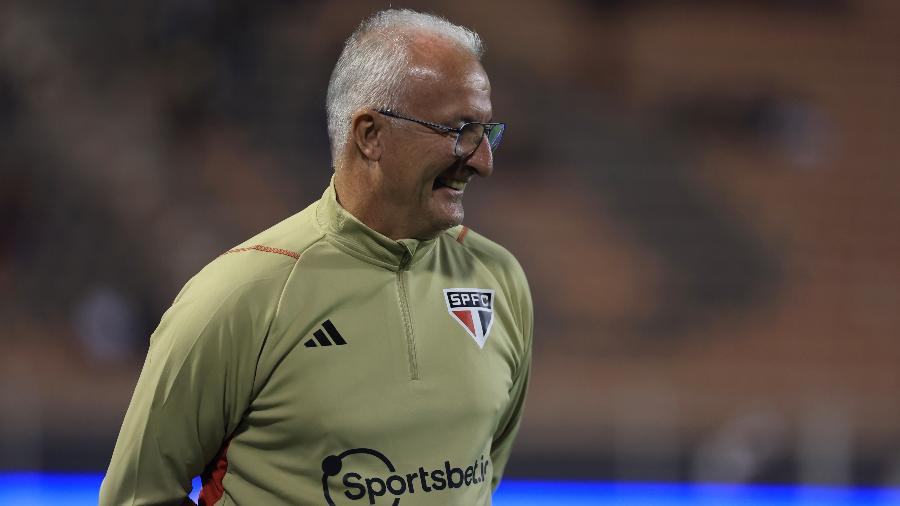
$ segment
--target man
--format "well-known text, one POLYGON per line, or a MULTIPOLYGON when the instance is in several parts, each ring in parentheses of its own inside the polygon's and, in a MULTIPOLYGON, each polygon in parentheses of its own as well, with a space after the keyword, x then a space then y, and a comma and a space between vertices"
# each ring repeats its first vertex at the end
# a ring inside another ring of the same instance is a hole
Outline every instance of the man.
POLYGON ((490 83, 479 61, 482 51, 478 35, 441 18, 405 10, 387 10, 366 19, 347 42, 333 74, 328 93, 329 131, 335 165, 333 182, 318 202, 217 258, 186 284, 151 338, 149 351, 101 490, 100 504, 186 504, 192 477, 203 474, 200 504, 267 506, 337 504, 488 505, 504 469, 519 422, 530 369, 532 338, 532 306, 524 274, 509 252, 462 226, 464 189, 474 176, 488 177, 504 125, 491 122, 490 83))

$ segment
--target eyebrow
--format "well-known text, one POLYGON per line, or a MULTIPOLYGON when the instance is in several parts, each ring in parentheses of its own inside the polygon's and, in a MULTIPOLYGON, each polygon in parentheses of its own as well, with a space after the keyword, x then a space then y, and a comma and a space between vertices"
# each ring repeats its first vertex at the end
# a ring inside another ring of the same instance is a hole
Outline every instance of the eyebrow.
POLYGON ((463 123, 490 123, 494 122, 493 114, 487 121, 482 121, 477 119, 473 116, 469 114, 466 114, 459 117, 462 124, 463 123))

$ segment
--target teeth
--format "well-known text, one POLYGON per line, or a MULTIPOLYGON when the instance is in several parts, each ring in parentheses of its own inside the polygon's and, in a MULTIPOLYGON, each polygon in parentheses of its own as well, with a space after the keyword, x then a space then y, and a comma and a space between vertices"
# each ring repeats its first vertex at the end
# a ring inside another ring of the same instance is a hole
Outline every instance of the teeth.
POLYGON ((467 185, 466 181, 451 180, 445 179, 441 179, 441 183, 455 190, 459 191, 463 191, 467 185))

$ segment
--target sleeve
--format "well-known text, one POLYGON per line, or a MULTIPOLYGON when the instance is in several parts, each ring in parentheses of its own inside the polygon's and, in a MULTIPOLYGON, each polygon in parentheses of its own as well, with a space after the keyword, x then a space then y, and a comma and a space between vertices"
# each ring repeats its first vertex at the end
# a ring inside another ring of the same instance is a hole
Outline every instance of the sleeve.
POLYGON ((211 282, 200 273, 181 292, 151 337, 147 356, 117 440, 108 471, 101 486, 99 505, 182 505, 191 491, 191 482, 217 454, 228 436, 235 430, 250 400, 259 348, 272 318, 271 298, 264 281, 252 281, 232 288, 220 280, 211 282))
POLYGON ((494 436, 492 444, 491 457, 493 468, 492 490, 496 490, 502 478, 520 425, 530 378, 532 357, 533 339, 533 307, 530 292, 524 275, 519 267, 520 288, 517 303, 521 325, 522 359, 514 377, 512 386, 509 393, 510 402, 494 436))

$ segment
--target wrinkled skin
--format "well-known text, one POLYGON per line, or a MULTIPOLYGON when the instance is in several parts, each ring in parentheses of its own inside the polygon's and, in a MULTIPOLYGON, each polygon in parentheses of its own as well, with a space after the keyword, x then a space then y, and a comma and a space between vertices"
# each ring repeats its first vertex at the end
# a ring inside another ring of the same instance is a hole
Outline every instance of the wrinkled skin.
MULTIPOLYGON (((346 209, 368 226, 393 239, 411 238, 426 239, 433 237, 443 230, 461 223, 464 216, 463 191, 445 185, 467 182, 475 176, 488 177, 493 171, 493 159, 488 144, 484 139, 474 154, 460 159, 453 154, 455 134, 443 134, 425 126, 385 116, 368 109, 356 113, 352 119, 350 140, 343 164, 337 169, 335 183, 339 200, 346 209)), ((434 36, 416 34, 404 93, 395 112, 427 121, 457 127, 468 121, 489 122, 492 117, 489 80, 481 64, 470 54, 452 42, 434 36)))

